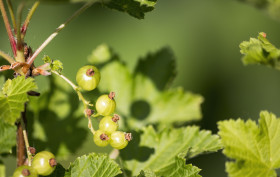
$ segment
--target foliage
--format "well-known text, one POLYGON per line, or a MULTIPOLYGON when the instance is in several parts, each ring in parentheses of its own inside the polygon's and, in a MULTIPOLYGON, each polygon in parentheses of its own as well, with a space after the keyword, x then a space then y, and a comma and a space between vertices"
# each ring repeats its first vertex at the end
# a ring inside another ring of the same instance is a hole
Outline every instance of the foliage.
MULTIPOLYGON (((125 12, 134 17, 139 19, 143 19, 145 15, 145 13, 149 12, 153 10, 155 5, 156 5, 157 0, 41 0, 39 1, 46 2, 69 2, 73 3, 82 2, 98 2, 100 3, 108 8, 113 9, 120 11, 125 12)), ((33 1, 35 0, 31 0, 29 1, 33 1)))
POLYGON ((191 176, 191 174, 197 174, 200 170, 196 167, 189 165, 185 165, 186 161, 187 160, 201 154, 205 153, 214 152, 218 150, 222 147, 218 136, 210 134, 212 133, 208 131, 199 131, 199 127, 192 126, 176 129, 169 129, 167 128, 161 131, 156 131, 152 126, 148 126, 137 132, 133 132, 134 137, 133 141, 129 143, 128 147, 121 151, 121 157, 124 162, 124 166, 133 176, 139 174, 143 170, 152 170, 155 174, 159 175, 164 174, 167 176, 171 176, 177 174, 180 176, 191 176))
POLYGON ((0 93, 0 120, 11 125, 13 125, 20 116, 20 114, 24 109, 24 104, 28 101, 27 92, 28 92, 37 88, 36 84, 34 83, 34 79, 30 78, 26 79, 23 75, 12 80, 8 79, 4 85, 1 92, 0 93))
POLYGON ((279 140, 280 136, 280 119, 273 114, 263 110, 260 114, 259 125, 257 125, 254 121, 250 120, 245 122, 241 119, 235 120, 230 120, 222 121, 218 123, 219 129, 219 134, 221 137, 224 148, 223 153, 228 157, 236 160, 233 162, 226 162, 226 170, 230 177, 276 177, 277 175, 275 170, 280 168, 280 153, 279 155, 280 144, 279 140))
MULTIPOLYGON (((115 91, 117 94, 115 98, 118 104, 117 107, 117 112, 121 114, 125 119, 126 123, 130 128, 137 127, 141 127, 151 123, 157 123, 172 124, 178 122, 183 122, 197 120, 201 119, 201 113, 200 106, 203 100, 203 98, 199 95, 183 91, 183 88, 169 88, 175 76, 176 71, 174 55, 169 48, 164 48, 155 53, 147 55, 147 57, 140 59, 133 73, 131 73, 124 63, 117 59, 118 57, 112 58, 111 62, 107 62, 101 69, 102 79, 98 88, 103 92, 115 91), (114 74, 117 70, 118 74, 114 74)), ((89 59, 94 65, 96 60, 89 58, 89 59)))
POLYGON ((266 35, 266 34, 262 32, 258 34, 258 38, 251 38, 249 39, 251 40, 242 42, 240 45, 241 52, 244 56, 242 59, 243 63, 247 65, 248 64, 259 64, 268 66, 272 67, 276 69, 280 69, 280 62, 279 64, 280 56, 280 50, 278 49, 267 40, 266 35))

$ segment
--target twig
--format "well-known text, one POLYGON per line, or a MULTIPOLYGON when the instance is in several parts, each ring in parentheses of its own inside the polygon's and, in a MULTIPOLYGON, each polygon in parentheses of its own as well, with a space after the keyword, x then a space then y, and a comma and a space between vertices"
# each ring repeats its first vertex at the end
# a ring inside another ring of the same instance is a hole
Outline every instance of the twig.
POLYGON ((116 157, 118 157, 120 152, 119 151, 118 149, 114 149, 110 152, 109 157, 109 158, 114 160, 118 158, 116 157))
POLYGON ((50 71, 55 74, 61 78, 69 84, 74 90, 77 94, 79 98, 83 103, 84 107, 84 114, 86 118, 87 116, 88 120, 88 128, 91 130, 92 134, 95 134, 95 131, 92 124, 91 120, 91 116, 87 115, 86 111, 88 108, 88 106, 93 106, 90 102, 86 100, 80 91, 78 87, 79 86, 77 86, 71 81, 66 77, 59 73, 55 71, 50 71))
POLYGON ((94 3, 95 2, 89 2, 87 3, 82 7, 78 10, 69 18, 55 30, 55 32, 50 35, 41 45, 34 53, 31 58, 30 57, 27 61, 27 65, 28 63, 31 67, 31 65, 42 50, 55 38, 62 29, 64 29, 64 27, 76 17, 79 15, 94 3))
POLYGON ((10 15, 12 22, 14 30, 15 32, 17 29, 17 28, 14 12, 13 7, 11 1, 12 0, 7 0, 8 7, 9 9, 10 15))
POLYGON ((28 14, 23 25, 22 26, 21 31, 22 37, 23 39, 26 33, 26 29, 27 31, 28 26, 33 15, 40 3, 39 1, 36 1, 33 5, 28 14))
MULTIPOLYGON (((22 1, 18 7, 17 12, 17 26, 18 26, 16 35, 17 37, 17 50, 24 52, 23 51, 23 45, 21 35, 21 28, 20 30, 21 23, 22 13, 24 6, 24 0, 23 3, 22 1)), ((26 60, 21 61, 23 62, 26 60)))
POLYGON ((6 60, 11 64, 15 62, 15 60, 10 56, 4 52, 0 50, 0 56, 4 58, 6 60))
POLYGON ((31 166, 32 155, 30 151, 29 150, 29 146, 30 148, 29 143, 27 133, 26 127, 23 119, 21 119, 21 123, 22 127, 23 136, 25 144, 25 148, 27 152, 28 161, 28 165, 31 166))
POLYGON ((14 56, 16 56, 16 42, 13 36, 13 35, 9 22, 5 9, 3 2, 3 0, 0 0, 0 8, 3 18, 5 24, 6 30, 8 34, 9 39, 12 49, 14 56))

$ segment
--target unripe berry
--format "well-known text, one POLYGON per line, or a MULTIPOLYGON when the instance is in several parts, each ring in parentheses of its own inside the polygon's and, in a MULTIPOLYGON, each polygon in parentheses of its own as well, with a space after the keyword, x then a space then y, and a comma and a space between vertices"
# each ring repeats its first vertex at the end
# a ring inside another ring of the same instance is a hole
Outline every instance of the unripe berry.
POLYGON ((89 65, 85 66, 84 66, 78 70, 76 77, 76 80, 78 84, 83 90, 90 91, 95 89, 98 85, 100 81, 100 73, 98 69, 94 66, 89 65))
POLYGON ((46 151, 42 151, 38 153, 34 156, 32 163, 32 167, 37 171, 39 175, 45 176, 49 175, 55 170, 57 163, 55 159, 55 156, 50 152, 46 151))
POLYGON ((109 139, 110 139, 108 135, 105 131, 101 130, 97 130, 95 133, 93 138, 94 142, 97 146, 104 147, 108 145, 109 143, 109 139))
POLYGON ((128 143, 132 138, 132 137, 131 133, 126 133, 119 131, 115 131, 117 132, 113 132, 110 137, 110 144, 113 148, 117 149, 121 149, 125 148, 128 144, 128 143))
POLYGON ((24 166, 19 166, 15 171, 13 174, 13 177, 38 177, 37 171, 33 168, 29 166, 23 165, 24 166))
POLYGON ((112 92, 111 91, 109 95, 102 95, 97 99, 96 104, 96 109, 99 114, 105 116, 112 115, 110 114, 114 113, 116 107, 116 103, 114 99, 115 95, 115 94, 116 93, 112 92))
POLYGON ((116 114, 113 116, 107 116, 101 119, 101 120, 99 124, 99 129, 105 131, 106 133, 110 134, 114 132, 118 129, 118 120, 120 119, 118 115, 116 114))

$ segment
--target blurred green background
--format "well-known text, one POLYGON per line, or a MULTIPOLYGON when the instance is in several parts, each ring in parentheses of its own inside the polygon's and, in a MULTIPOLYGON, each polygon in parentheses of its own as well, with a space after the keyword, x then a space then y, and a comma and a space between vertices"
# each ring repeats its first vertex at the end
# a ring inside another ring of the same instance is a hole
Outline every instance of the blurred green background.
MULTIPOLYGON (((96 46, 102 43, 106 43, 114 49, 132 70, 140 57, 144 57, 149 52, 154 52, 165 46, 170 46, 176 55, 178 72, 173 87, 181 86, 186 90, 201 94, 205 99, 202 106, 203 120, 197 123, 203 128, 217 132, 217 121, 225 119, 241 117, 245 119, 250 118, 257 119, 260 110, 268 110, 279 116, 280 94, 280 72, 263 66, 243 66, 238 46, 243 41, 257 36, 259 32, 266 32, 269 40, 276 46, 280 46, 280 23, 261 11, 249 5, 233 0, 175 0, 169 1, 159 0, 154 11, 147 14, 145 20, 137 20, 126 14, 104 8, 97 5, 93 6, 72 22, 49 44, 38 58, 42 58, 44 54, 60 60, 64 63, 64 74, 74 81, 76 71, 87 62, 87 57, 96 46)), ((63 22, 77 9, 82 5, 80 4, 41 4, 32 19, 27 36, 26 41, 34 50, 63 22)), ((200 175, 210 177, 223 177, 227 176, 224 170, 225 157, 219 152, 212 154, 200 156, 187 163, 192 163, 202 169, 200 175)), ((60 161, 64 165, 79 155, 94 151, 100 152, 105 150, 95 147, 89 135, 87 139, 71 157, 60 161)), ((0 50, 11 52, 3 22, 0 21, 0 50)), ((8 176, 12 174, 16 158, 6 157, 3 162, 7 165, 8 176)), ((41 91, 47 89, 44 84, 39 85, 41 91)), ((43 62, 36 60, 38 64, 43 62)), ((43 83, 43 79, 38 80, 43 83)))

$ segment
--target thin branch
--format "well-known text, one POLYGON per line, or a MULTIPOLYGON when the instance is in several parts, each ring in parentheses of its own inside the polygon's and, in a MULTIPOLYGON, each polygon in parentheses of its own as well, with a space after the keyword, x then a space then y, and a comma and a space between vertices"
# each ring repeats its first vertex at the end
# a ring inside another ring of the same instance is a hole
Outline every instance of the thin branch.
POLYGON ((34 53, 31 58, 28 59, 27 64, 31 65, 34 61, 36 58, 45 47, 55 38, 62 29, 64 29, 64 27, 76 17, 79 15, 94 3, 95 2, 89 2, 87 3, 73 14, 72 16, 65 21, 65 23, 61 24, 55 31, 55 32, 50 35, 41 45, 34 53))
POLYGON ((22 13, 24 6, 24 0, 23 3, 22 1, 18 7, 17 12, 17 27, 18 25, 17 32, 17 50, 23 51, 23 45, 21 35, 21 31, 20 27, 21 25, 22 13))
POLYGON ((28 26, 33 15, 40 3, 39 1, 36 1, 33 5, 28 14, 23 25, 22 24, 21 32, 23 36, 22 37, 23 39, 26 33, 26 29, 27 31, 28 26))
POLYGON ((27 133, 26 127, 23 119, 21 119, 21 123, 22 127, 23 136, 25 144, 25 148, 27 152, 28 161, 28 165, 31 166, 32 155, 30 151, 29 150, 29 146, 30 148, 29 143, 27 133))
POLYGON ((13 36, 13 35, 10 25, 6 12, 3 2, 3 0, 0 0, 0 8, 3 18, 5 24, 6 30, 8 34, 9 39, 12 49, 14 56, 16 56, 16 42, 13 36))
POLYGON ((12 22, 14 30, 15 32, 17 29, 17 28, 14 12, 13 7, 11 1, 12 0, 7 0, 8 7, 9 9, 10 15, 12 22))
POLYGON ((6 60, 11 64, 15 62, 15 60, 10 56, 4 52, 0 50, 0 56, 4 58, 6 60))
POLYGON ((77 94, 79 98, 83 103, 84 107, 84 114, 86 118, 87 116, 88 120, 88 128, 91 130, 92 134, 95 134, 95 131, 92 124, 91 120, 91 116, 90 116, 86 114, 86 110, 88 109, 88 106, 92 106, 89 101, 87 101, 79 90, 78 86, 77 86, 71 81, 66 77, 61 74, 59 74, 59 73, 55 71, 50 71, 55 74, 61 78, 69 84, 74 90, 77 94))

